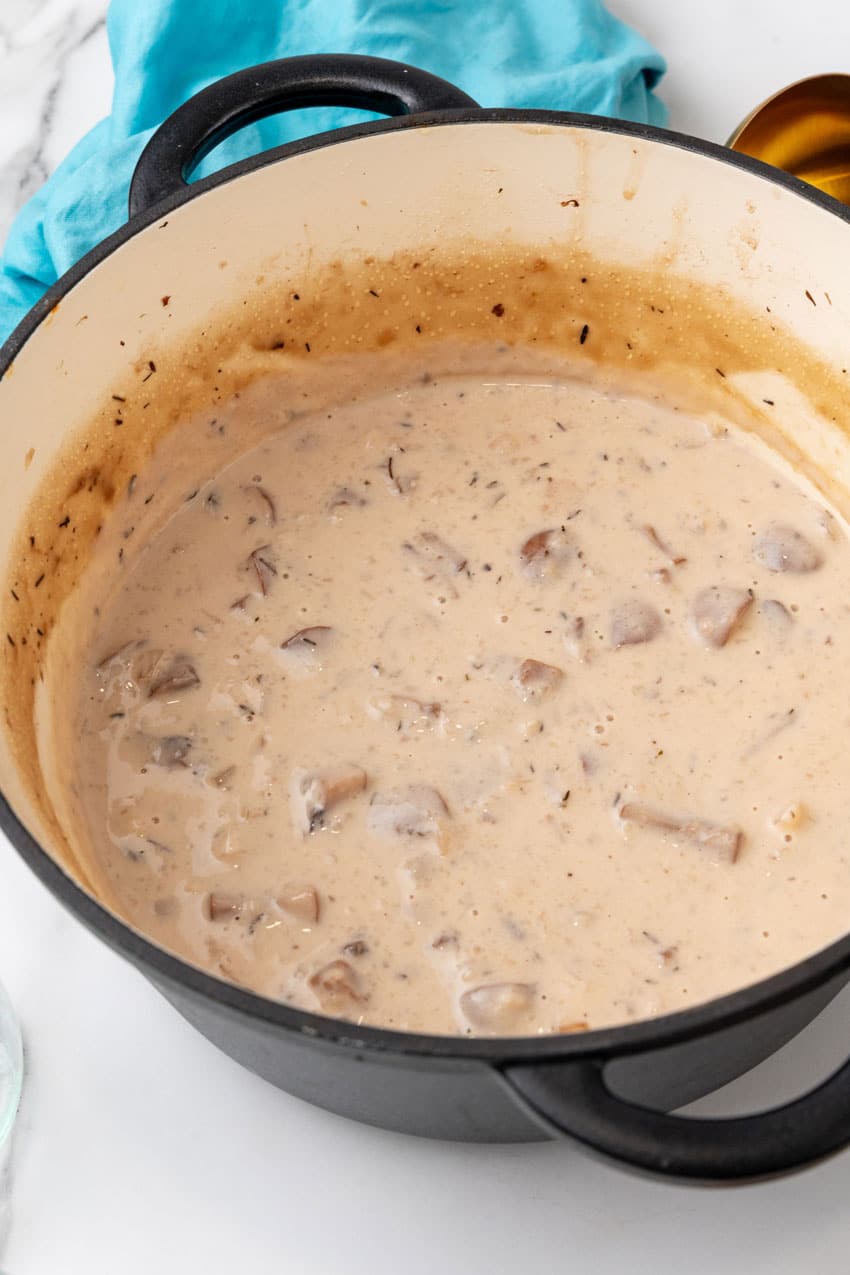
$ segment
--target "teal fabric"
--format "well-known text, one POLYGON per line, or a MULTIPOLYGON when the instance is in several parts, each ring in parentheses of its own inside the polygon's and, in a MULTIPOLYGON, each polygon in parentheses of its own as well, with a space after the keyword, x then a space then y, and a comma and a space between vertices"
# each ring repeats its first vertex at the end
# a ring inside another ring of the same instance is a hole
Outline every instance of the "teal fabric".
MULTIPOLYGON (((115 78, 112 112, 78 144, 12 225, 0 264, 0 342, 7 336, 43 292, 92 247, 126 221, 127 195, 134 164, 153 130, 175 108, 205 85, 240 68, 283 56, 326 51, 367 53, 416 64, 457 84, 483 105, 574 110, 662 125, 667 111, 652 91, 665 69, 663 60, 644 39, 613 17, 598 0, 254 0, 244 7, 227 0, 112 0, 107 21, 115 78)), ((198 177, 265 148, 367 117, 358 112, 322 108, 288 113, 250 126, 220 145, 197 170, 198 177)))

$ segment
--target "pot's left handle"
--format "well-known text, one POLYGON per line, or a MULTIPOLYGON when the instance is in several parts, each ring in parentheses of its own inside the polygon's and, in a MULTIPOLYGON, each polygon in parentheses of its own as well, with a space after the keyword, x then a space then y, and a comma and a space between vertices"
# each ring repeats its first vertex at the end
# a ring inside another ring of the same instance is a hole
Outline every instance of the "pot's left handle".
POLYGON ((476 108, 476 101, 440 77, 400 62, 361 55, 329 54, 300 56, 273 61, 239 71, 208 86, 178 108, 152 136, 141 155, 132 178, 129 197, 129 215, 134 216, 184 189, 188 173, 213 147, 245 125, 274 114, 308 106, 342 106, 373 111, 392 116, 462 108, 476 108))

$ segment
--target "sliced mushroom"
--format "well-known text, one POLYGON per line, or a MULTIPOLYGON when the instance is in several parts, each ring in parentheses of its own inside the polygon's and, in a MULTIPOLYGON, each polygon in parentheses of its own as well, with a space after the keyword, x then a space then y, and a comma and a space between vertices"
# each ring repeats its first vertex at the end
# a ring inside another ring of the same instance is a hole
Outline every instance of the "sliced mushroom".
POLYGON ((328 511, 332 513, 340 508, 351 507, 365 507, 368 502, 363 496, 350 487, 345 486, 337 488, 328 501, 328 511))
POLYGON ((646 524, 641 527, 641 531, 660 552, 669 560, 672 565, 681 565, 687 562, 687 558, 672 551, 666 543, 658 534, 655 528, 651 524, 646 524))
POLYGON ((584 662, 588 656, 587 645, 585 641, 585 621, 583 616, 570 616, 565 618, 565 625, 563 635, 564 644, 569 654, 574 658, 584 662))
POLYGON ((535 993, 533 986, 523 983, 507 982, 482 985, 463 993, 460 998, 460 1008, 467 1021, 481 1033, 495 1035, 509 1034, 520 1025, 533 1005, 535 993))
POLYGON ((426 580, 434 574, 455 575, 462 571, 467 563, 467 557, 461 554, 434 532, 424 530, 403 544, 404 549, 422 560, 423 569, 426 573, 426 580))
POLYGON ((309 980, 309 985, 316 995, 324 1012, 333 1015, 350 1013, 353 1007, 366 1001, 367 997, 362 991, 359 977, 351 965, 342 959, 336 959, 320 969, 309 980))
POLYGON ((326 642, 328 634, 332 632, 331 627, 326 625, 318 625, 303 628, 297 631, 284 641, 281 645, 283 649, 299 649, 303 646, 315 647, 326 642))
POLYGON ((392 724, 395 729, 403 734, 413 732, 420 733, 434 728, 440 720, 442 710, 439 702, 421 700, 412 696, 393 694, 374 699, 368 707, 371 714, 392 724))
POLYGON ((680 817, 656 810, 641 803, 629 802, 620 807, 619 814, 622 821, 643 828, 655 829, 672 834, 675 838, 687 841, 706 853, 715 862, 734 863, 738 856, 743 835, 739 829, 687 817, 680 817))
POLYGON ((320 902, 317 890, 311 886, 287 886, 277 897, 276 901, 278 906, 282 911, 305 927, 313 925, 318 921, 320 913, 320 902))
POLYGON ((224 862, 232 862, 233 856, 239 854, 240 848, 236 839, 234 825, 230 823, 225 823, 218 826, 212 836, 210 848, 213 857, 224 862))
POLYGON ((522 545, 519 551, 520 566, 524 574, 533 579, 540 580, 556 576, 567 562, 572 558, 574 551, 570 540, 563 528, 551 528, 534 533, 522 545))
POLYGON ((210 776, 209 782, 216 786, 225 790, 231 790, 236 773, 236 765, 230 765, 214 775, 210 776))
POLYGON ((148 688, 148 698, 163 699, 178 695, 182 692, 194 689, 200 685, 200 679, 194 667, 186 657, 178 656, 163 670, 158 667, 148 688))
POLYGON ((148 686, 160 670, 165 659, 165 652, 160 648, 144 648, 132 657, 130 664, 130 673, 132 680, 142 687, 148 686))
POLYGON ((533 659, 525 659, 518 665, 511 678, 511 682, 517 693, 524 702, 539 701, 556 689, 563 677, 563 671, 558 667, 533 659))
POLYGON ((657 636, 661 629, 661 617, 653 607, 639 599, 631 599, 620 604, 611 612, 610 629, 611 644, 617 648, 628 645, 635 645, 649 642, 657 636))
POLYGON ((408 787, 373 793, 367 818, 367 825, 370 831, 383 835, 419 837, 439 836, 442 822, 450 815, 447 804, 439 792, 435 788, 423 785, 412 785, 408 787))
POLYGON ((791 613, 783 603, 776 599, 767 599, 759 604, 759 613, 767 623, 771 632, 777 637, 784 638, 788 633, 794 621, 791 613))
POLYGON ((183 735, 172 735, 153 739, 151 749, 151 759, 154 764, 170 769, 188 766, 188 758, 192 745, 191 737, 183 735))
POLYGON ((243 491, 248 495, 255 512, 249 516, 249 526, 261 519, 269 526, 275 526, 277 522, 277 513, 276 504, 273 498, 265 488, 255 483, 244 486, 243 491))
POLYGON ((273 551, 271 545, 267 544, 257 548, 248 556, 247 565, 254 572, 261 594, 265 596, 269 593, 273 580, 278 574, 276 565, 273 560, 273 551))
POLYGON ((700 591, 694 599, 691 612, 693 626, 697 636, 707 645, 717 648, 723 647, 737 628, 753 601, 753 591, 722 585, 708 587, 700 591))
POLYGON ((811 572, 821 566, 823 559, 818 550, 799 531, 787 524, 777 522, 771 524, 755 538, 752 552, 757 562, 768 570, 775 573, 792 573, 799 574, 811 572))
POLYGON ((324 771, 312 771, 299 768, 293 771, 290 782, 290 799, 293 822, 297 830, 305 836, 323 825, 326 813, 346 799, 363 791, 367 782, 366 772, 362 768, 352 765, 341 765, 324 771))
MULTIPOLYGON (((101 658, 94 668, 97 673, 105 673, 113 664, 120 663, 126 667, 130 666, 130 656, 138 649, 139 641, 131 640, 111 650, 101 658)), ((161 651, 157 653, 157 659, 162 653, 161 651)))
POLYGON ((203 911, 206 918, 213 922, 219 922, 237 918, 245 908, 245 901, 241 896, 223 892, 213 891, 206 895, 203 904, 203 911))
POLYGON ((300 629, 282 642, 281 649, 299 658, 302 662, 312 663, 324 652, 328 649, 333 631, 332 626, 322 625, 315 625, 300 629))

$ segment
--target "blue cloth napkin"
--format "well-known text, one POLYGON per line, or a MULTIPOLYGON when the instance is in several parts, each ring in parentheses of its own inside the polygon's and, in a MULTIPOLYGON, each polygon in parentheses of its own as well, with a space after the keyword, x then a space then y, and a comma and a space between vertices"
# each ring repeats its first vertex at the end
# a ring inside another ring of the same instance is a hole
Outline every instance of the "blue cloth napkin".
MULTIPOLYGON (((78 144, 12 225, 0 264, 0 341, 4 340, 44 291, 90 249, 126 221, 128 188, 134 165, 153 129, 184 100, 212 81, 244 67, 283 56, 327 51, 367 53, 416 64, 455 83, 483 105, 577 110, 663 125, 667 110, 651 91, 665 70, 664 61, 644 39, 613 17, 598 0, 258 0, 244 7, 229 0, 111 0, 107 22, 115 79, 112 112, 78 144)), ((270 146, 366 118, 362 112, 325 108, 287 113, 246 128, 211 153, 197 171, 198 177, 270 146)))

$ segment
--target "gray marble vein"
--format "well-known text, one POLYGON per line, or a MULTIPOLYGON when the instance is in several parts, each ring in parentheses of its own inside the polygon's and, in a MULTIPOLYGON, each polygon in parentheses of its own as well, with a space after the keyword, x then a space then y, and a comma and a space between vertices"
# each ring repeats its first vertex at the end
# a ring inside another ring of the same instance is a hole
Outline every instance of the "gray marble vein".
POLYGON ((108 107, 109 77, 105 33, 106 0, 5 0, 0 7, 0 209, 0 243, 4 240, 15 211, 39 188, 65 152, 108 107), (93 58, 103 66, 102 74, 95 78, 80 73, 93 58))

